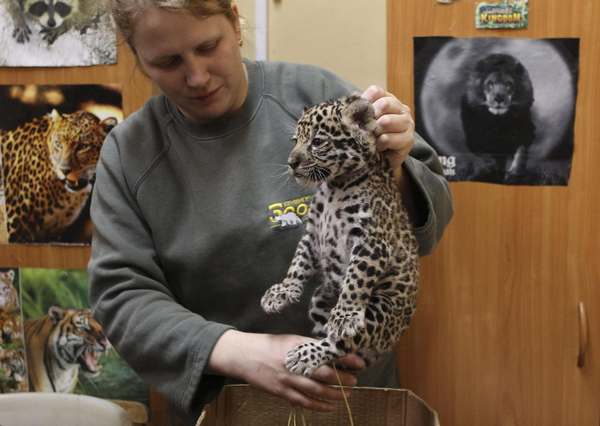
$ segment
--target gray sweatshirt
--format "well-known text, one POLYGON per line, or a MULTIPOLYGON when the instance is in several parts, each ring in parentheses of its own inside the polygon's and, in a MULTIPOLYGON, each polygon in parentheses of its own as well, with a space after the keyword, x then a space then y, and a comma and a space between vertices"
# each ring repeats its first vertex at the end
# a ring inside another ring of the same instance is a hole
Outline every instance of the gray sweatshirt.
MULTIPOLYGON (((316 67, 286 63, 245 61, 249 78, 249 94, 242 107, 231 116, 212 124, 191 123, 163 94, 153 98, 110 133, 102 149, 92 201, 92 216, 95 226, 89 270, 92 311, 117 351, 139 376, 179 408, 197 417, 203 406, 217 396, 226 379, 202 373, 212 349, 220 334, 233 327, 244 332, 310 334, 311 324, 307 316, 310 288, 299 303, 285 309, 278 317, 268 316, 260 308, 260 299, 268 287, 282 280, 305 226, 276 219, 290 212, 303 219, 315 190, 299 186, 285 173, 294 127, 304 107, 351 93, 357 89, 328 71, 316 67)), ((414 189, 422 220, 415 230, 422 256, 433 251, 453 213, 450 193, 440 164, 433 150, 417 135, 415 146, 404 165, 414 180, 414 189)), ((388 358, 359 377, 359 384, 375 386, 400 386, 393 352, 388 358)))

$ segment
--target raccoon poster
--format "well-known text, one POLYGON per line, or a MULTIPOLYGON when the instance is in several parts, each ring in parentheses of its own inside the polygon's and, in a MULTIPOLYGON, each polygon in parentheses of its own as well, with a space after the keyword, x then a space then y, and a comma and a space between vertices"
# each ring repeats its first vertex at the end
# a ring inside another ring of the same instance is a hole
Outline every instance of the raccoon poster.
POLYGON ((30 244, 71 244, 90 245, 93 228, 89 213, 89 203, 94 184, 96 167, 101 147, 109 131, 122 120, 122 99, 119 85, 64 85, 60 86, 15 85, 0 87, 0 141, 4 195, 4 209, 0 215, 3 219, 7 243, 30 244))
POLYGON ((473 181, 512 185, 568 185, 574 142, 574 126, 579 64, 579 39, 553 39, 417 37, 414 39, 415 101, 416 130, 436 149, 444 166, 446 178, 450 181, 473 181))
POLYGON ((17 67, 41 66, 45 67, 60 66, 86 66, 116 63, 117 57, 116 35, 113 21, 109 16, 101 11, 101 1, 97 0, 0 0, 0 66, 17 67))

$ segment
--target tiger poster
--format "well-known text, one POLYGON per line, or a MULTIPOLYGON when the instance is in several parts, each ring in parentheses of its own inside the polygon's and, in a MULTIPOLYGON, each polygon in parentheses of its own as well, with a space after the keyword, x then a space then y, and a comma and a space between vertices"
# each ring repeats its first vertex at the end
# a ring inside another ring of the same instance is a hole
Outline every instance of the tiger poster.
POLYGON ((89 213, 89 203, 95 180, 95 172, 101 147, 107 135, 123 118, 121 89, 119 85, 0 85, 0 147, 2 155, 2 192, 0 202, 0 243, 35 244, 90 245, 93 227, 89 213))
POLYGON ((119 356, 111 345, 97 321, 92 317, 89 305, 88 275, 86 270, 74 269, 68 270, 32 268, 21 268, 19 272, 21 293, 23 329, 29 391, 83 394, 107 399, 134 401, 149 405, 148 387, 119 356))

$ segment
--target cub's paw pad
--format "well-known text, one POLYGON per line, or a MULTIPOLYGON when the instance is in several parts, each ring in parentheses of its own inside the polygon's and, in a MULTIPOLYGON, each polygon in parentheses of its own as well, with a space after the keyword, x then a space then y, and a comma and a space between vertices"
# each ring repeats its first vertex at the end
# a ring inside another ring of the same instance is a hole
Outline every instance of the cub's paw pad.
POLYGON ((352 338, 359 334, 363 333, 365 329, 364 317, 365 316, 358 312, 348 312, 332 311, 331 315, 325 327, 325 329, 329 337, 334 340, 343 340, 348 338, 352 338))
POLYGON ((302 375, 308 377, 310 376, 320 367, 321 363, 315 349, 309 344, 302 344, 289 351, 285 360, 286 368, 292 373, 296 375, 302 375))
POLYGON ((280 284, 276 284, 269 288, 261 300, 261 306, 266 313, 279 313, 283 308, 292 303, 295 303, 299 301, 301 293, 297 288, 288 285, 280 284))

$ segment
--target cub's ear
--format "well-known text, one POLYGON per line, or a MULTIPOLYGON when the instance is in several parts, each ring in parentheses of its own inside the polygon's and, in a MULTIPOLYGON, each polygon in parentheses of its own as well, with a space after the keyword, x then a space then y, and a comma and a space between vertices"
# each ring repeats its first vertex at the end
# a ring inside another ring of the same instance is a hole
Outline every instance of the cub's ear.
POLYGON ((348 98, 349 103, 344 110, 344 116, 353 124, 357 125, 362 130, 369 132, 373 132, 376 127, 376 120, 374 107, 370 102, 358 96, 354 95, 348 98))

